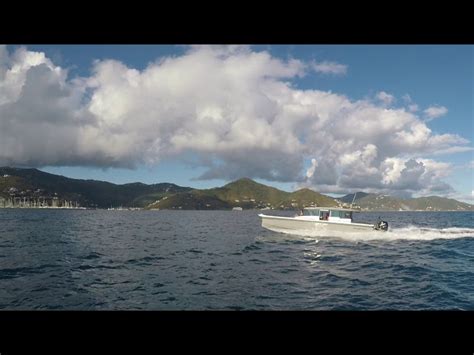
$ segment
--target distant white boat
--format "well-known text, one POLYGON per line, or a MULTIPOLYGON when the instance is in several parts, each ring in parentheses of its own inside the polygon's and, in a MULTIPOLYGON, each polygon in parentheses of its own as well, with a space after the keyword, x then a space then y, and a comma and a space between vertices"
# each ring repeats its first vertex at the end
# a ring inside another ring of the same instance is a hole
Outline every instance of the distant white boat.
POLYGON ((242 207, 235 207, 231 210, 236 211, 242 211, 243 210, 242 207))
POLYGON ((304 208, 301 215, 290 217, 275 216, 260 214, 258 215, 262 220, 262 227, 274 231, 288 233, 300 234, 306 232, 319 235, 327 235, 334 232, 343 233, 378 231, 388 231, 388 223, 385 221, 378 221, 374 224, 356 223, 352 221, 353 212, 360 212, 354 209, 327 207, 315 207, 313 208, 304 208))

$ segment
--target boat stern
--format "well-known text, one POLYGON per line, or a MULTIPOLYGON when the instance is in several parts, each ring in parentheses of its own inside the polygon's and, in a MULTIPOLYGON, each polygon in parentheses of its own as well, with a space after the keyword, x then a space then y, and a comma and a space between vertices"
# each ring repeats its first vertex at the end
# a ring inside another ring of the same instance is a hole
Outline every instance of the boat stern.
POLYGON ((388 222, 380 220, 378 222, 374 224, 374 229, 380 231, 387 231, 388 229, 388 222))

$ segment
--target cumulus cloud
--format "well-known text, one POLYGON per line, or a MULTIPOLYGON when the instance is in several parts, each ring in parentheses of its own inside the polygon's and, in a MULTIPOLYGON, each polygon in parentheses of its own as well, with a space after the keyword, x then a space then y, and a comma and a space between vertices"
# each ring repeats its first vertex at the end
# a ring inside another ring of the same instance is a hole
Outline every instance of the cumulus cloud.
POLYGON ((407 107, 408 111, 413 112, 415 112, 419 110, 419 106, 415 103, 413 101, 409 94, 406 94, 402 96, 402 98, 407 105, 407 107))
POLYGON ((325 61, 319 62, 313 61, 311 66, 316 72, 324 74, 343 75, 347 73, 347 65, 342 64, 335 62, 329 61, 325 61))
POLYGON ((306 176, 307 178, 311 178, 314 174, 315 171, 318 166, 317 160, 313 158, 312 160, 311 158, 311 166, 307 169, 306 176))
POLYGON ((141 71, 115 60, 95 61, 89 76, 70 78, 66 69, 57 66, 42 53, 20 48, 12 54, 0 46, 0 165, 77 165, 111 167, 133 167, 139 164, 158 164, 164 158, 183 159, 191 154, 195 157, 192 163, 207 169, 198 179, 233 179, 245 176, 273 181, 294 182, 325 192, 343 192, 359 189, 375 191, 403 191, 425 193, 432 191, 450 191, 451 187, 443 182, 448 164, 422 158, 443 150, 448 153, 465 149, 469 141, 454 134, 434 134, 422 119, 405 108, 387 108, 394 100, 392 95, 384 93, 379 103, 368 100, 352 100, 346 96, 320 90, 301 90, 294 87, 292 80, 305 74, 312 66, 297 59, 283 60, 272 56, 266 51, 257 52, 246 46, 193 46, 181 55, 160 58, 141 71))
POLYGON ((415 112, 419 110, 419 108, 417 104, 412 104, 408 105, 408 110, 411 112, 415 112))
POLYGON ((423 112, 427 120, 431 120, 442 116, 446 114, 448 111, 448 109, 446 107, 442 106, 431 106, 426 109, 423 112))
POLYGON ((377 99, 383 103, 383 104, 388 105, 392 104, 395 100, 395 98, 394 96, 383 91, 376 93, 376 99, 377 99))

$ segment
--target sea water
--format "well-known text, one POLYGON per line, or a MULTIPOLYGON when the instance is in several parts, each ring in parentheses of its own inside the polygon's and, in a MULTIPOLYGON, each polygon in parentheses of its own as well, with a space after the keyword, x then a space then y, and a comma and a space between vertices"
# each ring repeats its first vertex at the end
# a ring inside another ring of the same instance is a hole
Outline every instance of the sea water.
MULTIPOLYGON (((402 310, 447 309, 474 310, 474 212, 411 212, 361 213, 356 215, 356 221, 373 223, 379 218, 389 222, 389 232, 366 235, 342 235, 327 237, 317 237, 282 234, 263 229, 257 211, 135 211, 0 209, 0 309, 17 310, 53 309, 74 310, 228 310, 402 310)), ((264 211, 280 215, 293 215, 293 212, 264 211)))

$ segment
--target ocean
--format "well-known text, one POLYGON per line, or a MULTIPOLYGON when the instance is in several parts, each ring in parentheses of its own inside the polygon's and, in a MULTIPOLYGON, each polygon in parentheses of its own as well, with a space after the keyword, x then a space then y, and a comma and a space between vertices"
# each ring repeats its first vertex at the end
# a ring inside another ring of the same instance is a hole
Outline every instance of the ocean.
MULTIPOLYGON (((22 209, 0 209, 0 309, 7 310, 319 310, 474 310, 474 212, 371 212, 356 214, 356 220, 373 222, 379 217, 389 222, 390 230, 377 236, 312 237, 282 234, 262 229, 257 211, 133 211, 22 209)), ((290 215, 294 212, 264 211, 269 214, 290 215)))

